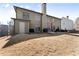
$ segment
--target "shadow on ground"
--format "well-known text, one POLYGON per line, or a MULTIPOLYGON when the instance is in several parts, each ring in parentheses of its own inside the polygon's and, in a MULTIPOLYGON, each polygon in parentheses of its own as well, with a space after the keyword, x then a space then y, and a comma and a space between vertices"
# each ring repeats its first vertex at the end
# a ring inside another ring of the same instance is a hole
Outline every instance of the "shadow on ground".
POLYGON ((67 35, 75 36, 79 37, 79 33, 70 33, 67 35))
POLYGON ((44 37, 56 36, 66 34, 66 33, 61 32, 63 33, 56 32, 58 33, 52 33, 50 34, 46 33, 34 34, 20 34, 10 37, 12 38, 6 39, 9 40, 3 47, 4 48, 8 47, 21 42, 30 40, 31 39, 39 38, 44 37))

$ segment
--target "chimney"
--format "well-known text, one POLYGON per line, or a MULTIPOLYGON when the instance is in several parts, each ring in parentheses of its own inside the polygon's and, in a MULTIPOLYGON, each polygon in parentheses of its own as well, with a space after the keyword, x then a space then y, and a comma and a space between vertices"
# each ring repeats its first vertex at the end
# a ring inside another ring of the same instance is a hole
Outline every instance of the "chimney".
POLYGON ((45 14, 46 14, 46 3, 42 3, 42 13, 45 14))
POLYGON ((43 29, 47 28, 47 21, 46 10, 46 3, 42 3, 41 9, 42 13, 41 25, 41 29, 43 33, 43 29))
POLYGON ((69 19, 69 16, 67 16, 67 19, 69 19))

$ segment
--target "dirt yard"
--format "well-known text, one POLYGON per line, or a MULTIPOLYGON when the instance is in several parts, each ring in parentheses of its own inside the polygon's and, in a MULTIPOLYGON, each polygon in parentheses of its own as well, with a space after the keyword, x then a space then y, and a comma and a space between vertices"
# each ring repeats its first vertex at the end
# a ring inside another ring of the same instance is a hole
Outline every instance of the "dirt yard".
MULTIPOLYGON (((6 56, 4 55, 8 56, 6 55, 17 56, 71 56, 69 55, 77 56, 78 55, 79 57, 79 34, 73 33, 57 33, 49 34, 43 33, 41 34, 20 34, 12 37, 8 39, 4 40, 5 41, 0 43, 0 44, 4 43, 6 41, 8 42, 6 43, 5 44, 0 50, 0 55, 6 56)), ((0 41, 2 40, 1 38, 0 41)))

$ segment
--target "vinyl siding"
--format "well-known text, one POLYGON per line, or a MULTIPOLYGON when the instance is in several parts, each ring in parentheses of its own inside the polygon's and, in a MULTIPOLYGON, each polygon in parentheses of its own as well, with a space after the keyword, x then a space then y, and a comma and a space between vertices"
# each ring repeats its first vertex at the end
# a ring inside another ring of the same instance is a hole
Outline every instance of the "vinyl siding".
POLYGON ((79 18, 77 18, 75 24, 75 30, 79 31, 79 18))
POLYGON ((64 18, 62 18, 61 23, 61 29, 63 30, 67 29, 65 30, 73 30, 74 29, 74 25, 72 20, 64 18))
MULTIPOLYGON (((19 9, 19 8, 16 9, 16 18, 18 18, 18 19, 23 19, 23 14, 25 12, 29 14, 29 19, 30 21, 29 21, 29 28, 33 28, 36 31, 35 29, 36 29, 37 27, 40 27, 40 28, 43 27, 43 28, 49 28, 49 27, 51 24, 49 24, 49 22, 52 22, 52 26, 55 26, 56 29, 59 27, 60 28, 61 25, 61 20, 60 19, 57 19, 53 17, 51 17, 46 15, 43 16, 42 14, 39 13, 31 12, 32 11, 24 10, 24 9, 19 9), (42 24, 41 24, 41 20, 42 20, 42 24), (41 26, 42 25, 42 26, 41 26)), ((19 20, 16 20, 15 23, 16 26, 15 26, 15 31, 16 33, 19 33, 19 20)), ((27 21, 26 21, 27 22, 27 21)))

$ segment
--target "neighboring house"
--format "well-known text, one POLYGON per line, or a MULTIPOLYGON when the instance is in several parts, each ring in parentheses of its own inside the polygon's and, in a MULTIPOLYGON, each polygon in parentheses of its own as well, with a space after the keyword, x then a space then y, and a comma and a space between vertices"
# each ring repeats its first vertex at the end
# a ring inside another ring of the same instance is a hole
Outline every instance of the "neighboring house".
POLYGON ((9 25, 8 28, 8 33, 9 35, 13 35, 14 29, 14 21, 12 20, 7 24, 9 25))
POLYGON ((0 27, 0 36, 3 36, 8 35, 8 25, 1 24, 0 27))
POLYGON ((61 22, 61 30, 70 30, 68 31, 73 30, 74 30, 74 25, 73 21, 69 19, 69 16, 66 17, 68 18, 62 17, 61 22))
POLYGON ((14 7, 16 14, 16 18, 12 18, 14 21, 14 32, 15 34, 22 33, 28 33, 32 31, 37 32, 42 32, 47 31, 45 32, 55 30, 59 28, 60 30, 61 28, 61 19, 57 17, 51 16, 46 14, 46 3, 43 3, 42 6, 42 13, 41 13, 31 10, 19 7, 14 6, 14 7))
POLYGON ((75 22, 75 30, 78 31, 79 31, 79 17, 78 17, 75 22))

